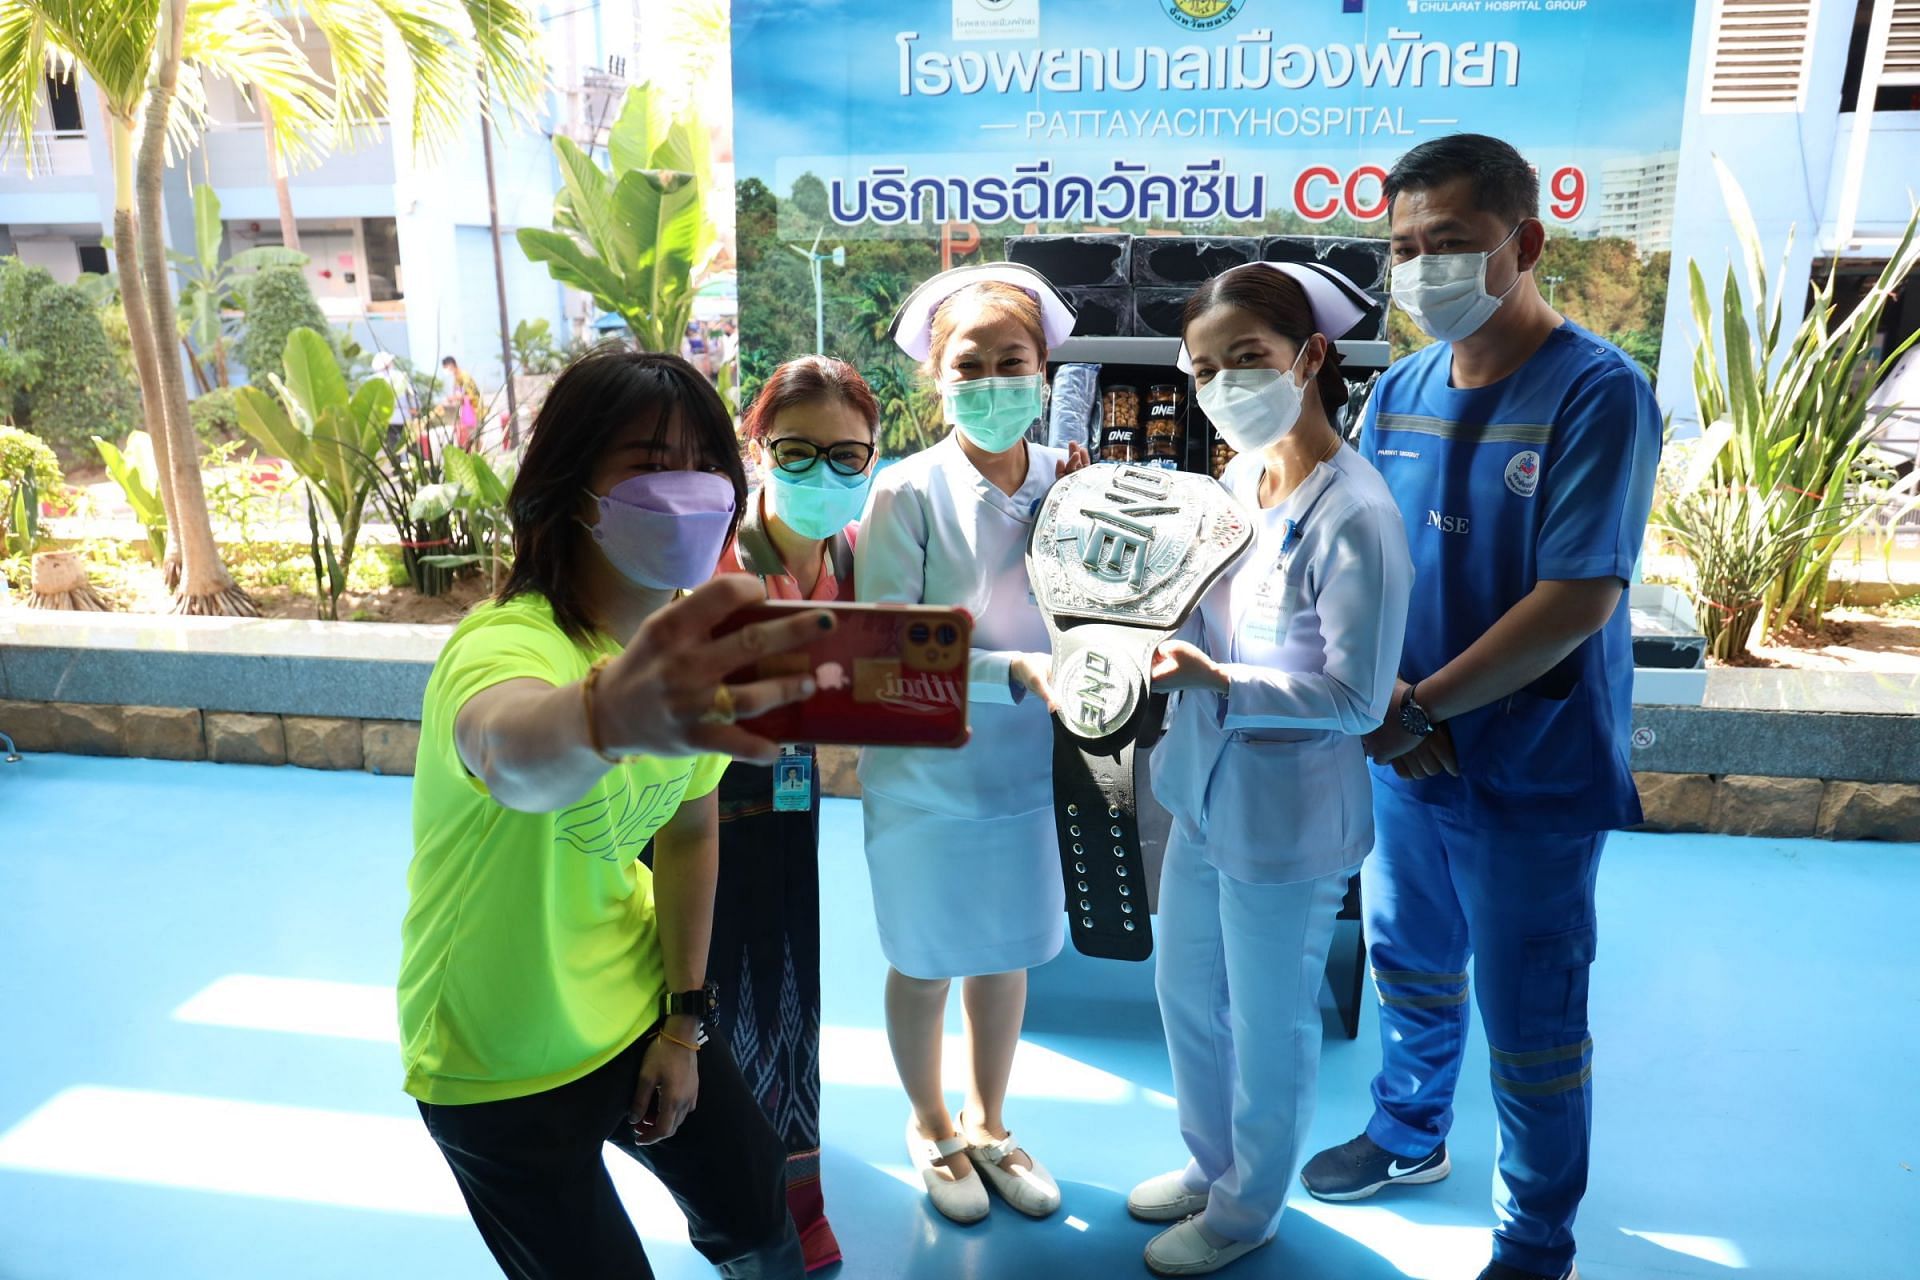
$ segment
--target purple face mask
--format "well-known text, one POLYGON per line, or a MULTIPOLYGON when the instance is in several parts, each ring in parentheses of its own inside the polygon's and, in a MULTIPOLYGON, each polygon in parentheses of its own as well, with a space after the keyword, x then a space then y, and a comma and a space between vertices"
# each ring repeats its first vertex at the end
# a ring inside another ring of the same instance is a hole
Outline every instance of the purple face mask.
POLYGON ((609 561, 635 584, 652 589, 690 589, 711 579, 727 539, 735 507, 734 484, 726 477, 703 471, 667 471, 634 476, 615 485, 605 497, 593 495, 599 509, 599 523, 590 531, 609 561))

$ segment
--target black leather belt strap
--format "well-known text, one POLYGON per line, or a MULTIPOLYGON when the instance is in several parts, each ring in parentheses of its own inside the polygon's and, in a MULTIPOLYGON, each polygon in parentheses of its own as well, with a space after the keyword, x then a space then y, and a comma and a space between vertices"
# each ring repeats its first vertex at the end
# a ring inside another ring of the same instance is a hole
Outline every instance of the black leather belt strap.
POLYGON ((1030 536, 1027 569, 1053 641, 1052 682, 1059 710, 1054 717, 1053 769, 1057 836, 1074 946, 1088 956, 1141 961, 1152 953, 1152 935, 1138 827, 1133 765, 1137 746, 1155 730, 1164 701, 1150 694, 1149 671, 1154 648, 1180 627, 1210 585, 1252 542, 1252 522, 1225 489, 1208 476, 1103 464, 1068 476, 1049 490, 1030 536))
POLYGON ((1076 949, 1093 957, 1144 961, 1152 952, 1152 937, 1144 863, 1140 845, 1133 762, 1151 704, 1144 699, 1121 729, 1098 740, 1080 739, 1056 719, 1053 750, 1057 836, 1072 935, 1076 949))

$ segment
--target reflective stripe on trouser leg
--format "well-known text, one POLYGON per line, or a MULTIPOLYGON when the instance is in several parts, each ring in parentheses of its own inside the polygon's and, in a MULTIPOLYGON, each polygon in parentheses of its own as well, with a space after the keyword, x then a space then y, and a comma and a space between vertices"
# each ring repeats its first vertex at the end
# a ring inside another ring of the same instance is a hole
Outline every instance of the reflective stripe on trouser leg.
POLYGON ((1380 1001, 1381 1067, 1371 1086, 1375 1106, 1366 1133, 1381 1148, 1405 1158, 1424 1157, 1444 1140, 1452 1122, 1452 1103, 1466 1041, 1469 1012, 1465 972, 1469 955, 1466 921, 1457 898, 1435 809, 1378 783, 1373 789, 1377 844, 1362 867, 1362 898, 1370 960, 1380 1001))
POLYGON ((1232 1166, 1212 1185, 1204 1219, 1207 1228, 1234 1240, 1261 1240, 1274 1233, 1303 1159, 1302 1145, 1314 1112, 1322 1026, 1319 999, 1337 916, 1351 874, 1344 871, 1314 880, 1280 885, 1252 884, 1220 876, 1220 926, 1224 942, 1230 997, 1229 1016, 1238 1071, 1232 1105, 1232 1166))
POLYGON ((1592 1044, 1588 1024, 1589 975, 1597 938, 1593 900, 1602 837, 1483 832, 1469 838, 1454 828, 1447 832, 1460 899, 1469 917, 1475 955, 1475 994, 1489 1042, 1491 1088, 1500 1130, 1494 1196, 1496 1219, 1493 1258, 1525 1271, 1555 1275, 1565 1271, 1575 1255, 1574 1220, 1587 1184, 1592 1114, 1592 1044))

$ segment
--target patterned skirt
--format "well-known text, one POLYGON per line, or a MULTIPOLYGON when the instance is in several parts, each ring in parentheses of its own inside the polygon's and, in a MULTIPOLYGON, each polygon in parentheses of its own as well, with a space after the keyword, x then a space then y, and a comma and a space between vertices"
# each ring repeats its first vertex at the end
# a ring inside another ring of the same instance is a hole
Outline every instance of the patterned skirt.
POLYGON ((788 1149, 788 1199, 812 1269, 838 1259, 839 1253, 825 1219, 819 1180, 821 975, 820 966, 819 792, 817 776, 809 812, 778 812, 773 809, 774 770, 737 761, 729 766, 719 786, 719 871, 708 972, 720 990, 716 1035, 724 1038, 745 1079, 788 1149))

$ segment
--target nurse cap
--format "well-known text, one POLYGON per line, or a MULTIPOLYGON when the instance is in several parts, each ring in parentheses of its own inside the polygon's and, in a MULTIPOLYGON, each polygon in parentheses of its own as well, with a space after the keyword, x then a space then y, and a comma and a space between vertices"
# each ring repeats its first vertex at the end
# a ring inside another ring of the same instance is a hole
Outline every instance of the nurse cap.
MULTIPOLYGON (((1323 333, 1330 341, 1337 341, 1355 328, 1376 306, 1375 301, 1343 274, 1317 263, 1275 262, 1253 262, 1231 268, 1221 276, 1244 270, 1271 270, 1290 277, 1302 286, 1308 298, 1316 332, 1323 333)), ((1175 363, 1181 372, 1192 374, 1191 356, 1183 340, 1175 363)))
POLYGON ((908 356, 923 361, 930 355, 932 323, 941 306, 956 293, 972 285, 995 281, 1019 288, 1040 303, 1042 333, 1049 348, 1055 347, 1071 334, 1078 318, 1064 297, 1043 275, 1028 267, 1010 262, 957 267, 933 276, 916 288, 898 309, 887 334, 908 356))

